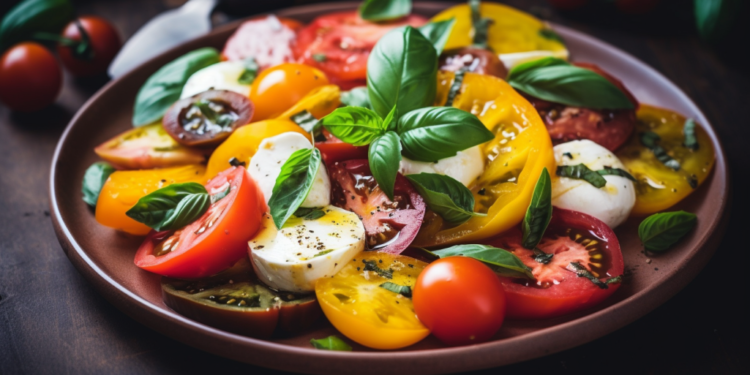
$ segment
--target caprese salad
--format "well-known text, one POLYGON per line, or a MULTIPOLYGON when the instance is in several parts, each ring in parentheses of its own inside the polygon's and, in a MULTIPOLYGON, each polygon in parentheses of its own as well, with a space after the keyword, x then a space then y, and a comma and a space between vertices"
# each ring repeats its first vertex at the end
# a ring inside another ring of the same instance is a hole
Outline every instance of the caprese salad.
MULTIPOLYGON (((133 128, 94 149, 104 161, 90 166, 83 180, 84 201, 94 207, 98 223, 145 239, 135 254, 134 266, 161 275, 164 302, 175 311, 213 327, 265 339, 280 331, 300 333, 323 315, 347 339, 373 349, 405 348, 432 334, 449 346, 490 341, 506 319, 546 319, 592 308, 613 294, 623 282, 623 258, 615 228, 634 215, 642 220, 638 233, 621 232, 621 236, 639 236, 647 252, 665 252, 697 224, 695 214, 668 210, 700 186, 711 171, 715 157, 712 141, 698 123, 675 112, 639 103, 623 83, 592 63, 570 62, 564 40, 545 23, 507 5, 475 1, 449 8, 430 19, 412 13, 410 0, 366 0, 357 10, 322 15, 307 25, 271 15, 250 19, 239 27, 220 52, 212 48, 197 49, 160 68, 145 82, 134 101, 133 128)), ((351 350, 339 335, 325 338, 311 337, 311 345, 320 349, 351 350)))

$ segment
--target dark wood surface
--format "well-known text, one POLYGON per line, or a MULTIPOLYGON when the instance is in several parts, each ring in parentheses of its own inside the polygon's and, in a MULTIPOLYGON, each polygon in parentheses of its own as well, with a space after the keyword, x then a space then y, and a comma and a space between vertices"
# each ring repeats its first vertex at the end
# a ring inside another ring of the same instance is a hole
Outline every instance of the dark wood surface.
MULTIPOLYGON (((597 14, 562 14, 549 8, 544 0, 505 2, 596 36, 631 53, 662 72, 684 90, 706 114, 721 137, 729 162, 734 192, 729 227, 718 251, 700 275, 675 297, 640 320, 592 343, 535 360, 479 373, 587 373, 603 371, 610 373, 697 373, 750 374, 748 334, 747 247, 747 220, 744 215, 750 208, 750 199, 744 189, 750 158, 747 145, 750 134, 746 113, 750 104, 750 76, 740 58, 747 42, 714 49, 699 41, 691 27, 689 13, 665 11, 659 17, 611 18, 597 14)), ((107 80, 103 77, 81 81, 68 76, 56 105, 34 114, 17 114, 0 105, 0 374, 180 374, 206 372, 227 373, 278 373, 204 353, 163 336, 130 319, 97 294, 67 260, 56 240, 49 217, 47 188, 51 157, 58 138, 75 111, 107 80)), ((79 13, 100 15, 112 21, 124 37, 133 34, 146 20, 181 1, 129 0, 78 2, 79 13)), ((0 10, 7 11, 5 1, 0 10)))

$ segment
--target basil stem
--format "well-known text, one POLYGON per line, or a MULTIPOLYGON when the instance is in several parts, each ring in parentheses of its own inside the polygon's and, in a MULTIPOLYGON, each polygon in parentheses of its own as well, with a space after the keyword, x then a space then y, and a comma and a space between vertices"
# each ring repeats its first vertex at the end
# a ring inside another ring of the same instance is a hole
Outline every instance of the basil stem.
POLYGON ((552 216, 551 178, 546 167, 545 167, 536 183, 530 204, 522 222, 522 231, 523 235, 522 242, 522 246, 527 249, 536 249, 536 247, 541 240, 548 226, 552 216))
POLYGON ((624 177, 634 182, 639 182, 631 174, 623 169, 619 168, 615 168, 607 167, 605 166, 603 169, 595 171, 599 174, 603 176, 608 175, 612 175, 617 176, 624 177))

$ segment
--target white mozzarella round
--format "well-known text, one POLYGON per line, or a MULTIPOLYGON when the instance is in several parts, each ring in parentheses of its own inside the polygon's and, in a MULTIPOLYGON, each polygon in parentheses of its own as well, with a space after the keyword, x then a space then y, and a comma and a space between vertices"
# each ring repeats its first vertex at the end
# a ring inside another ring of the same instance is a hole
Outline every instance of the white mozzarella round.
POLYGON ((244 71, 245 67, 243 63, 238 61, 226 61, 211 65, 200 70, 191 75, 183 88, 180 98, 186 98, 210 90, 224 90, 233 91, 249 97, 251 86, 239 83, 238 79, 244 71))
MULTIPOLYGON (((635 203, 635 192, 633 182, 623 176, 605 175, 606 185, 599 189, 584 180, 561 177, 552 179, 552 202, 554 206, 585 213, 595 217, 604 222, 613 229, 627 219, 635 203)), ((581 140, 564 143, 553 147, 557 166, 584 164, 593 171, 601 170, 607 167, 624 169, 622 162, 611 152, 605 148, 589 140, 581 140)))
POLYGON ((281 230, 277 230, 270 215, 264 214, 261 228, 255 238, 249 241, 249 246, 253 267, 259 279, 272 288, 279 290, 300 293, 313 291, 317 280, 334 275, 364 249, 365 237, 364 226, 356 214, 334 206, 327 206, 322 208, 325 215, 315 220, 306 220, 292 216, 285 224, 281 230))
MULTIPOLYGON (((248 170, 251 176, 256 182, 264 196, 266 203, 270 200, 276 180, 284 164, 293 153, 301 149, 313 149, 312 145, 306 137, 296 132, 287 132, 263 140, 254 156, 251 158, 248 170)), ((330 204, 331 184, 324 165, 321 161, 311 189, 301 207, 322 207, 330 204)))
POLYGON ((569 56, 569 52, 566 50, 551 51, 545 50, 535 50, 537 51, 532 51, 512 53, 500 54, 498 56, 500 60, 505 64, 506 69, 510 70, 514 67, 523 63, 540 59, 547 57, 554 57, 567 60, 569 56))
POLYGON ((484 159, 479 146, 476 146, 459 152, 455 156, 443 159, 436 162, 424 162, 416 161, 403 157, 399 168, 399 172, 404 175, 424 173, 432 173, 450 176, 468 187, 472 183, 481 175, 484 170, 484 159))

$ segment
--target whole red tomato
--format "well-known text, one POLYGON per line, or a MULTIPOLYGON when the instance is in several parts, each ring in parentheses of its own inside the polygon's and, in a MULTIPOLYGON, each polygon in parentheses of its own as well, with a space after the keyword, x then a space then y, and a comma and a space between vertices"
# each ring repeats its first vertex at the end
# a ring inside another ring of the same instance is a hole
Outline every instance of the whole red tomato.
POLYGON ((38 110, 47 106, 54 102, 61 89, 62 81, 62 73, 59 65, 52 53, 38 43, 30 42, 23 42, 12 47, 0 58, 0 100, 10 108, 17 111, 28 112, 38 110))
MULTIPOLYGON (((90 45, 89 50, 81 54, 76 53, 76 46, 68 46, 62 43, 58 44, 57 51, 66 69, 76 76, 91 76, 103 73, 107 68, 121 47, 121 40, 115 28, 108 22, 101 18, 93 16, 83 16, 77 20, 88 36, 90 45)), ((82 41, 82 36, 76 21, 72 21, 63 30, 62 37, 78 42, 82 41)))

